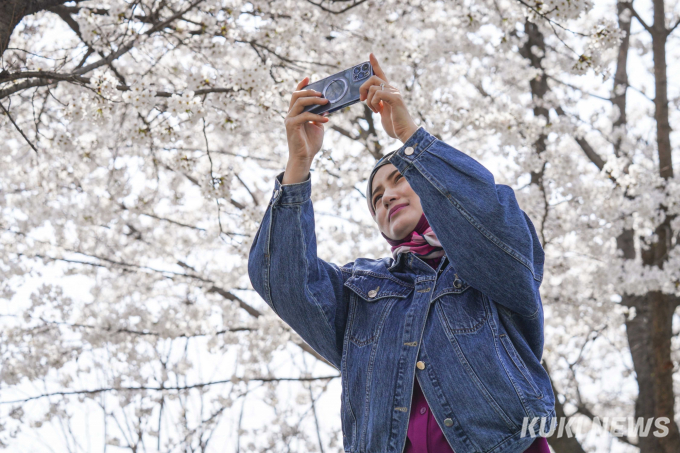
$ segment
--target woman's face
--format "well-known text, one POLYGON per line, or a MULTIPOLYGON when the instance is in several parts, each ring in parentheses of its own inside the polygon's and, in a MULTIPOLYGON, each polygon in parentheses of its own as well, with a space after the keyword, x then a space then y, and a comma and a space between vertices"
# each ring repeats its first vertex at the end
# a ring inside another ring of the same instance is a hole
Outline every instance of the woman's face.
POLYGON ((386 164, 378 169, 372 181, 372 203, 374 207, 376 219, 381 232, 391 239, 396 240, 402 239, 415 228, 423 213, 419 197, 412 189, 407 181, 392 164, 386 164))

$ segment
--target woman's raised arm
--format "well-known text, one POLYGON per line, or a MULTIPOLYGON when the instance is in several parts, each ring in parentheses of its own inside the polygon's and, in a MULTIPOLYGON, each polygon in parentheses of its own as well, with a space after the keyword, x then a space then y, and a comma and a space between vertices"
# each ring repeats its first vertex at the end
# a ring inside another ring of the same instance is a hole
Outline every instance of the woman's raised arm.
POLYGON ((349 306, 349 296, 344 287, 344 283, 351 275, 353 262, 341 267, 318 258, 313 208, 311 200, 311 183, 309 174, 305 181, 295 184, 281 185, 284 173, 276 176, 274 192, 249 252, 248 271, 252 286, 271 308, 317 352, 340 370, 343 341, 349 306))
POLYGON ((324 124, 329 118, 303 111, 306 105, 327 103, 327 99, 321 97, 321 93, 311 90, 302 90, 310 81, 306 76, 292 94, 288 113, 285 123, 289 154, 286 170, 276 176, 274 192, 249 252, 248 272, 253 287, 271 308, 316 351, 339 370, 341 361, 344 333, 347 320, 349 297, 344 289, 344 282, 350 276, 353 262, 341 267, 318 258, 313 207, 311 200, 310 166, 314 157, 321 147, 324 134, 324 124))
POLYGON ((544 252, 531 220, 519 207, 513 189, 506 185, 495 184, 493 175, 478 161, 438 139, 420 126, 389 160, 407 180, 420 199, 423 210, 431 226, 461 278, 493 300, 526 317, 538 316, 540 307, 539 287, 543 276, 544 252))

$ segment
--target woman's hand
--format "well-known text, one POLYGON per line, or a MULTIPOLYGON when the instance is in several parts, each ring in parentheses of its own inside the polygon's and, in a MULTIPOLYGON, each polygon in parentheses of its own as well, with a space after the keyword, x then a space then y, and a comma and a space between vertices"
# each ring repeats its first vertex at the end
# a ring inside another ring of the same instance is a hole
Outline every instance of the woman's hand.
POLYGON ((381 68, 375 56, 371 52, 370 57, 370 62, 373 68, 374 75, 361 85, 360 90, 360 101, 366 100, 367 105, 375 112, 381 114, 381 121, 384 129, 390 137, 397 138, 404 143, 418 128, 409 114, 399 90, 389 85, 387 78, 384 72, 381 68), (384 83, 384 89, 381 89, 381 83, 384 83))
POLYGON ((326 104, 329 100, 321 97, 321 93, 314 90, 301 90, 308 84, 309 80, 306 76, 298 85, 296 91, 292 93, 288 114, 285 119, 285 123, 289 153, 288 163, 283 178, 283 184, 290 184, 304 181, 308 174, 314 157, 321 148, 323 142, 324 130, 323 124, 329 120, 327 117, 309 112, 302 112, 305 107, 312 104, 326 104))

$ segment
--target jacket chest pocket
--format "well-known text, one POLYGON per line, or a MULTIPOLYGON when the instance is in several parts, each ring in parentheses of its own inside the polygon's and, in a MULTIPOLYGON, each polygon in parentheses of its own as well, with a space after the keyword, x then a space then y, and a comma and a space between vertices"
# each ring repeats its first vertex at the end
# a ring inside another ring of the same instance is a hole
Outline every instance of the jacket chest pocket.
POLYGON ((360 347, 373 343, 377 338, 392 306, 398 301, 406 298, 414 288, 404 282, 400 283, 393 279, 378 276, 374 274, 368 274, 356 273, 345 282, 345 286, 352 290, 351 303, 347 334, 350 341, 360 347))
POLYGON ((488 318, 488 312, 486 308, 483 295, 460 278, 454 270, 447 268, 440 278, 440 286, 433 296, 432 300, 436 305, 437 312, 444 327, 454 334, 466 334, 473 333, 480 329, 488 318))

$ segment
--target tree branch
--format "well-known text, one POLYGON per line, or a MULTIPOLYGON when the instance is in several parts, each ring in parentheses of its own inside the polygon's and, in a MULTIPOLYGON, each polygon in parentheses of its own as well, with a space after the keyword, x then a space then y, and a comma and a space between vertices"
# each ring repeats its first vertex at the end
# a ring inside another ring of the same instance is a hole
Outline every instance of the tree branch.
POLYGON ((629 3, 627 7, 631 12, 632 14, 638 21, 650 34, 653 33, 653 29, 643 20, 637 12, 632 5, 632 3, 629 3))
POLYGON ((14 29, 21 21, 25 17, 54 6, 63 4, 69 1, 74 1, 77 3, 83 0, 32 0, 28 1, 24 0, 3 0, 0 4, 0 56, 2 56, 7 48, 14 29))
MULTIPOLYGON (((128 266, 133 268, 149 270, 163 274, 171 274, 165 278, 174 279, 171 275, 195 279, 213 285, 206 291, 209 293, 216 293, 229 300, 237 302, 239 306, 252 316, 257 317, 261 316, 262 312, 251 306, 241 299, 232 293, 215 285, 213 281, 202 277, 184 273, 180 273, 168 271, 163 271, 145 266, 113 261, 109 259, 91 255, 76 251, 71 252, 89 256, 121 266, 128 266)), ((58 258, 48 257, 37 254, 33 256, 38 258, 99 267, 110 269, 110 267, 103 264, 63 258, 58 258)), ((318 353, 304 341, 292 341, 296 345, 319 360, 334 368, 337 368, 318 353)), ((13 233, 22 234, 10 230, 6 230, 13 233)), ((20 255, 31 257, 20 253, 20 255)))
POLYGON ((38 154, 38 150, 37 149, 24 133, 12 117, 9 112, 1 102, 0 106, 7 116, 11 122, 24 139, 30 146, 35 152, 37 154, 38 154))
MULTIPOLYGON (((589 143, 585 138, 581 137, 574 137, 574 138, 580 146, 588 158, 597 166, 600 171, 602 170, 605 164, 604 160, 597 154, 589 143)), ((555 110, 559 116, 566 116, 566 114, 560 105, 555 110)))
MULTIPOLYGON (((317 7, 318 7, 324 11, 334 14, 341 14, 365 2, 367 0, 361 0, 357 2, 355 0, 355 3, 339 11, 335 11, 322 6, 322 2, 316 3, 310 0, 307 0, 307 2, 317 7)), ((338 0, 332 0, 332 2, 335 1, 340 1, 338 0)))
POLYGON ((668 35, 670 35, 680 24, 680 18, 679 18, 674 25, 673 25, 668 29, 667 34, 668 35))
MULTIPOLYGON (((522 0, 516 0, 521 4, 529 9, 552 25, 555 25, 564 30, 576 35, 584 37, 589 37, 590 35, 585 34, 571 30, 565 27, 559 23, 551 19, 545 14, 540 12, 533 6, 529 4, 522 0)), ((562 40, 559 37, 557 38, 562 40)))
POLYGON ((160 387, 137 386, 135 387, 117 387, 103 388, 88 390, 80 390, 56 392, 45 393, 22 399, 4 401, 0 401, 0 405, 22 403, 53 396, 86 395, 92 395, 107 392, 146 391, 179 391, 179 392, 221 384, 230 383, 255 381, 262 382, 275 382, 290 381, 299 382, 323 380, 332 380, 340 377, 340 375, 332 375, 330 376, 289 378, 261 377, 252 378, 234 377, 227 379, 214 381, 184 386, 160 387))

